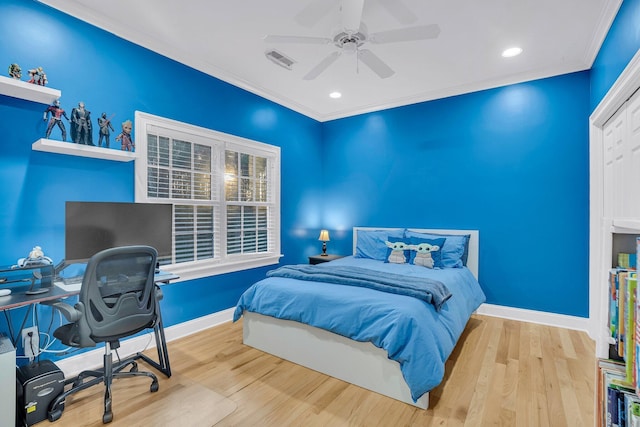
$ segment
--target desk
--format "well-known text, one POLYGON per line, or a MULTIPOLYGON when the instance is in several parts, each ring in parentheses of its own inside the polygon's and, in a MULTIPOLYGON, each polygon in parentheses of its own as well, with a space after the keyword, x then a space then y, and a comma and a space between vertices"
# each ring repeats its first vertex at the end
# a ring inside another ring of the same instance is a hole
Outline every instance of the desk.
POLYGON ((28 305, 42 303, 48 301, 56 300, 70 297, 79 294, 79 291, 68 291, 54 285, 55 286, 50 286, 50 289, 47 293, 35 295, 27 295, 25 291, 17 292, 13 292, 9 295, 0 297, 0 310, 6 310, 28 305))
MULTIPOLYGON (((162 271, 157 273, 154 278, 156 285, 156 300, 157 320, 153 328, 158 352, 158 362, 139 352, 132 357, 136 359, 142 359, 167 376, 171 377, 171 372, 159 301, 164 297, 158 284, 167 283, 180 277, 176 275, 162 271)), ((0 311, 36 304, 42 304, 47 305, 47 303, 74 296, 79 294, 80 290, 66 290, 54 284, 47 293, 35 295, 27 295, 25 290, 13 292, 9 295, 0 298, 0 311)), ((24 321, 21 328, 24 327, 24 321)))

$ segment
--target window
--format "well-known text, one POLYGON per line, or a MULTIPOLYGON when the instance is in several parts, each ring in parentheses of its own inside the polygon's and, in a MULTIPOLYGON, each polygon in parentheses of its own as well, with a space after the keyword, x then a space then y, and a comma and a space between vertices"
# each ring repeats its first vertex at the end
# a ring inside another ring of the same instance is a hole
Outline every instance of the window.
POLYGON ((273 146, 136 111, 136 202, 161 202, 173 204, 173 253, 171 259, 163 261, 165 268, 181 276, 182 280, 191 279, 277 263, 280 256, 280 148, 273 146))

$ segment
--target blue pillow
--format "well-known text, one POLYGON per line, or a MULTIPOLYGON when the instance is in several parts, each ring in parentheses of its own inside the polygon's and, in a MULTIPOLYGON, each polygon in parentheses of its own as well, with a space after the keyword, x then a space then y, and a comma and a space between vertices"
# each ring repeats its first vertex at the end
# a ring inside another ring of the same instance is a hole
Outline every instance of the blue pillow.
POLYGON ((359 258, 368 258, 383 261, 387 258, 387 247, 385 243, 388 239, 393 238, 403 239, 404 233, 404 229, 395 231, 377 230, 357 230, 356 252, 354 257, 359 258))
POLYGON ((404 238, 390 238, 384 243, 387 247, 386 257, 384 262, 386 263, 405 264, 409 262, 410 258, 410 250, 408 240, 404 238))
POLYGON ((409 238, 414 237, 429 239, 446 238, 446 240, 441 251, 441 260, 443 268, 460 268, 466 265, 466 256, 468 253, 469 234, 463 235, 438 234, 434 233, 423 233, 408 231, 405 232, 405 237, 409 238))
POLYGON ((427 239, 416 237, 410 237, 410 264, 423 266, 429 268, 443 268, 442 259, 442 249, 444 246, 446 240, 445 238, 431 239, 427 239))

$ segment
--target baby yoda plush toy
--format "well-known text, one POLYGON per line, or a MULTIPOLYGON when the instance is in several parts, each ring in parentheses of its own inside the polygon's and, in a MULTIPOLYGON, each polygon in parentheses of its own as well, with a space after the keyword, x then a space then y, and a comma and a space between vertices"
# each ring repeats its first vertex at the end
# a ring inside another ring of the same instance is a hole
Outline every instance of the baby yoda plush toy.
POLYGON ((405 264, 407 261, 405 254, 405 251, 409 250, 409 245, 403 241, 393 242, 385 241, 386 246, 390 249, 387 260, 390 263, 405 264))
POLYGON ((440 250, 440 246, 436 245, 432 245, 428 243, 421 243, 417 245, 409 245, 409 249, 416 251, 416 254, 412 264, 416 265, 420 265, 429 268, 434 268, 434 261, 431 253, 440 250))

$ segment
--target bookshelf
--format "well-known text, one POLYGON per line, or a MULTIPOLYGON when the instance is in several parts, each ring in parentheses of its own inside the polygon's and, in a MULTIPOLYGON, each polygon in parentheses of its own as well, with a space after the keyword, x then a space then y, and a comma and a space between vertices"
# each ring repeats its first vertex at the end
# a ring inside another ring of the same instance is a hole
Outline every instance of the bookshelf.
POLYGON ((47 152, 52 153, 70 155, 93 158, 124 162, 129 162, 135 160, 136 156, 135 152, 123 151, 115 149, 105 148, 93 146, 76 144, 71 142, 66 142, 47 139, 42 138, 32 144, 32 150, 47 152))
POLYGON ((596 342, 596 355, 598 359, 596 397, 595 395, 597 425, 640 425, 640 410, 640 293, 637 286, 637 259, 640 252, 640 185, 640 93, 637 89, 640 82, 640 52, 631 62, 590 118, 590 159, 591 212, 590 225, 590 317, 593 322, 592 336, 596 342), (630 254, 636 256, 634 260, 619 268, 619 254, 630 254))
POLYGON ((50 104, 57 99, 61 97, 61 91, 44 86, 41 86, 23 81, 10 78, 4 76, 0 76, 0 94, 16 98, 44 104, 50 104))

